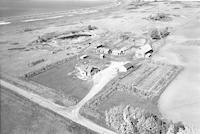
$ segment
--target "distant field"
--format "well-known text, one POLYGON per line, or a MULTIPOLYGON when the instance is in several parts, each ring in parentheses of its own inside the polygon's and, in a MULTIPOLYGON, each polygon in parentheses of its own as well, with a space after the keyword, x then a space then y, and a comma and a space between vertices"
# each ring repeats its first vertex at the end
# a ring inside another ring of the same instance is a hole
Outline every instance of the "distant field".
POLYGON ((14 94, 7 89, 1 88, 1 134, 95 134, 95 133, 67 119, 65 119, 55 114, 54 113, 44 109, 33 103, 25 99, 14 94))

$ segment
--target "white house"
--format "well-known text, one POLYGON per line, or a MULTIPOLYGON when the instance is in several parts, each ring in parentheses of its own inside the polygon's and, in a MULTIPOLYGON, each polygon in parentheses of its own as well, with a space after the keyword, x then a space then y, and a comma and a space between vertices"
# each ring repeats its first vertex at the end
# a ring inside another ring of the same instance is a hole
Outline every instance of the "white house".
POLYGON ((108 54, 112 53, 112 50, 108 48, 104 47, 101 47, 97 49, 97 52, 103 54, 108 54))
POLYGON ((82 65, 74 67, 76 68, 77 72, 76 76, 81 79, 84 80, 86 80, 90 78, 94 75, 100 71, 100 69, 99 68, 92 65, 82 65))
POLYGON ((117 55, 121 55, 121 51, 116 49, 112 50, 112 55, 119 56, 117 55))
POLYGON ((144 45, 140 47, 136 50, 136 54, 134 55, 138 58, 147 58, 151 57, 151 56, 153 52, 153 50, 150 44, 145 44, 147 45, 144 45))
POLYGON ((116 49, 112 50, 112 55, 118 56, 116 55, 121 55, 125 54, 125 52, 129 49, 127 47, 123 47, 120 49, 116 49))

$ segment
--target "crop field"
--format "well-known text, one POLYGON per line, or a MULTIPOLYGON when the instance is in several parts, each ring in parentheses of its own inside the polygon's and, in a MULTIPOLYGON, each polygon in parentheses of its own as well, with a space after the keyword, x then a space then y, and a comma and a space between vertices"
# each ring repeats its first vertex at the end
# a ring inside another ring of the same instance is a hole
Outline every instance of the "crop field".
POLYGON ((130 93, 135 93, 133 94, 139 95, 143 98, 147 98, 152 99, 160 95, 162 92, 166 87, 175 77, 181 70, 182 68, 178 66, 172 65, 163 64, 150 62, 146 62, 148 63, 144 63, 138 68, 129 75, 120 81, 118 87, 119 91, 126 91, 130 93))
POLYGON ((44 109, 33 103, 25 99, 24 98, 13 93, 7 89, 1 88, 1 128, 0 133, 3 134, 56 134, 79 134, 77 133, 86 134, 94 134, 96 133, 83 127, 67 119, 65 119, 51 112, 46 109, 44 109))

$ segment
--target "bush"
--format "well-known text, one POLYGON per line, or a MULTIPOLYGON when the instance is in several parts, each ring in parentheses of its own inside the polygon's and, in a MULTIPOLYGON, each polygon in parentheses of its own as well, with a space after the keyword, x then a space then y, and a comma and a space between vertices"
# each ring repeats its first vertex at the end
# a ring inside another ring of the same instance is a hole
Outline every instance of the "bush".
POLYGON ((98 28, 95 26, 88 25, 88 30, 96 30, 98 28))

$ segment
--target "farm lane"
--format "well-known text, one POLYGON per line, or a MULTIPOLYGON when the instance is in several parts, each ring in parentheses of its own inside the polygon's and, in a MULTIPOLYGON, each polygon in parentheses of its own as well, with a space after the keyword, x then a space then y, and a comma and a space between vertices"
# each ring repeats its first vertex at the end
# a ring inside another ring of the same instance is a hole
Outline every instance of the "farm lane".
POLYGON ((94 83, 94 84, 89 93, 84 97, 80 103, 79 103, 74 107, 67 108, 65 107, 60 106, 40 96, 33 93, 31 93, 22 89, 3 80, 0 80, 1 85, 23 96, 31 101, 36 103, 43 107, 48 109, 58 114, 86 127, 92 130, 101 134, 115 134, 115 132, 109 130, 96 124, 93 122, 81 116, 79 113, 80 108, 92 98, 99 92, 100 92, 107 83, 115 77, 117 76, 118 72, 123 72, 123 64, 124 66, 125 62, 111 62, 110 66, 107 68, 96 74, 93 79, 94 83))
POLYGON ((77 119, 72 113, 71 111, 70 111, 66 108, 60 106, 40 96, 30 92, 24 90, 3 80, 1 78, 0 81, 1 86, 2 86, 11 90, 20 95, 21 95, 26 98, 33 102, 38 104, 40 106, 49 109, 49 110, 54 112, 58 114, 79 124, 96 132, 102 134, 115 134, 114 132, 109 130, 94 123, 93 122, 83 118, 82 116, 81 119, 77 119))
POLYGON ((127 62, 111 62, 110 66, 107 68, 101 71, 95 75, 94 74, 93 80, 93 84, 94 82, 93 86, 90 91, 77 105, 73 106, 72 107, 72 111, 77 117, 78 119, 81 115, 79 113, 80 108, 83 106, 98 93, 102 90, 105 85, 115 77, 117 76, 118 72, 123 72, 123 67, 124 67, 123 65, 127 62))

